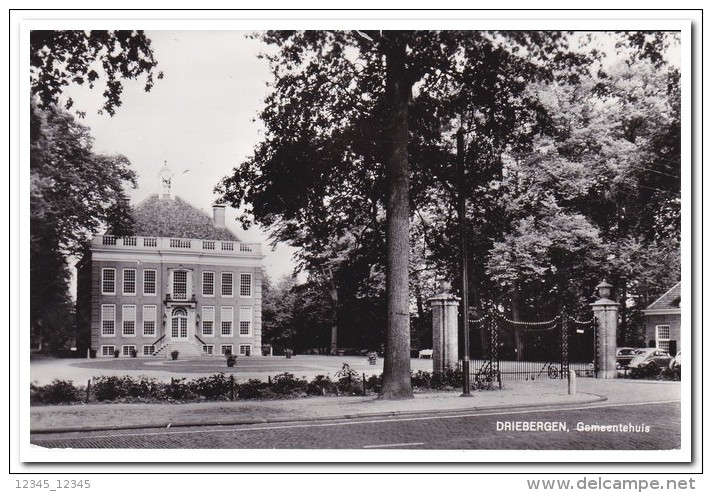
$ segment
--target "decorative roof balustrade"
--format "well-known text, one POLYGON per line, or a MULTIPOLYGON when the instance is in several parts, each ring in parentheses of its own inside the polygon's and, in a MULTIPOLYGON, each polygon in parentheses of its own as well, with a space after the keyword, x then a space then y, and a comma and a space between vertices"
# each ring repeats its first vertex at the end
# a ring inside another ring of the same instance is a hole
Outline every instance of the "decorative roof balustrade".
POLYGON ((148 237, 138 236, 126 237, 107 235, 100 235, 93 238, 92 246, 112 249, 123 250, 150 251, 203 252, 209 252, 215 254, 223 254, 253 256, 261 256, 261 243, 246 243, 230 241, 189 239, 181 238, 148 237))

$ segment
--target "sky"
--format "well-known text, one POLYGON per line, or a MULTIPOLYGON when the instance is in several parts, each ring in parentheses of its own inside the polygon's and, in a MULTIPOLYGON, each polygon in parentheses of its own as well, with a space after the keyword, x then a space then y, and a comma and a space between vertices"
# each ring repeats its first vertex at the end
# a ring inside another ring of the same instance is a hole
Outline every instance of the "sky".
MULTIPOLYGON (((216 197, 213 187, 239 163, 251 154, 254 147, 260 140, 262 127, 258 117, 268 90, 267 82, 271 79, 266 60, 258 59, 257 54, 266 48, 261 42, 249 38, 247 31, 146 31, 164 78, 157 81, 150 92, 144 92, 144 80, 125 81, 121 105, 114 116, 97 114, 102 105, 102 88, 71 87, 65 92, 75 100, 75 109, 87 112, 81 123, 90 127, 94 141, 94 151, 100 154, 124 154, 138 175, 138 188, 130 191, 131 203, 135 205, 150 194, 160 192, 158 174, 165 161, 173 173, 172 192, 210 215, 216 197)), ((265 233, 255 226, 246 232, 236 220, 237 211, 228 207, 226 223, 243 242, 263 244, 264 264, 268 274, 274 280, 291 273, 294 267, 292 257, 294 250, 283 244, 272 250, 265 233)))

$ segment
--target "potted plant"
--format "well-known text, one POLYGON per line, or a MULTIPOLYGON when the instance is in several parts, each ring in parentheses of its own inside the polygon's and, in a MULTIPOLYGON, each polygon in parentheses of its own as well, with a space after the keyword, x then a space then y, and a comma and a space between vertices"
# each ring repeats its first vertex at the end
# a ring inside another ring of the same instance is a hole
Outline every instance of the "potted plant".
POLYGON ((286 358, 290 360, 293 354, 293 350, 289 349, 285 349, 284 353, 286 358))
POLYGON ((115 349, 113 355, 114 353, 114 357, 117 358, 120 356, 120 351, 117 349, 115 349))
POLYGON ((177 360, 179 355, 179 351, 178 350, 174 350, 170 353, 171 355, 172 360, 177 360))
POLYGON ((236 363, 237 357, 237 356, 233 354, 230 350, 226 350, 225 355, 226 360, 228 368, 229 367, 234 367, 236 363))
POLYGON ((136 358, 137 356, 137 350, 135 348, 131 348, 130 351, 130 355, 132 358, 136 358))

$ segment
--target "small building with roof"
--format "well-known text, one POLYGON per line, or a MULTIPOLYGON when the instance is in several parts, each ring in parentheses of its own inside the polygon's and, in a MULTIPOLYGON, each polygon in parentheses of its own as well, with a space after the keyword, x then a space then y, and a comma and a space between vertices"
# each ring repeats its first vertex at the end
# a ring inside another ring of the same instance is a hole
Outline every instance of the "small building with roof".
POLYGON ((681 349, 681 283, 680 281, 646 308, 643 312, 645 320, 645 337, 648 346, 657 348, 668 352, 669 354, 674 355, 681 349))
POLYGON ((172 172, 165 165, 159 176, 163 193, 151 195, 131 209, 134 221, 133 235, 121 237, 107 234, 94 237, 86 253, 77 265, 77 323, 80 334, 85 334, 90 349, 98 357, 169 357, 176 350, 181 358, 226 354, 253 355, 261 354, 262 257, 260 244, 244 243, 225 225, 225 205, 214 205, 211 216, 171 193, 172 172))

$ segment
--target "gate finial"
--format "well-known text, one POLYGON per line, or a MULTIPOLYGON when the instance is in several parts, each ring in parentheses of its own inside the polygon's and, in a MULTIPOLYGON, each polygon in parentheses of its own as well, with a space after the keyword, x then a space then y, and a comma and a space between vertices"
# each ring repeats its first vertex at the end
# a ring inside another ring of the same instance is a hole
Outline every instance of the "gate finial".
POLYGON ((597 291, 598 289, 599 297, 602 299, 610 299, 611 291, 611 289, 614 287, 610 284, 604 279, 600 284, 596 286, 597 291))

